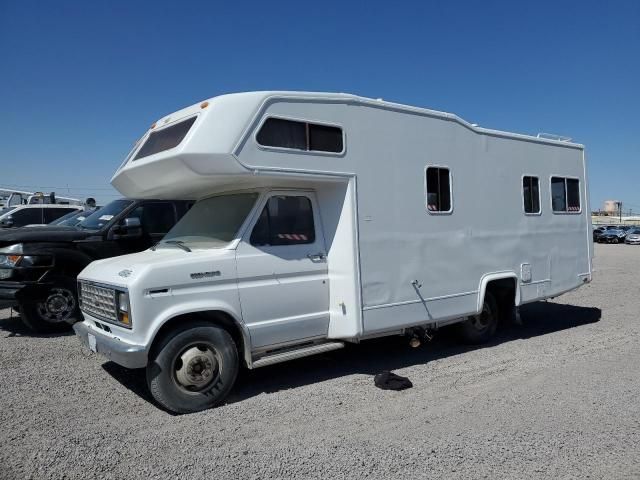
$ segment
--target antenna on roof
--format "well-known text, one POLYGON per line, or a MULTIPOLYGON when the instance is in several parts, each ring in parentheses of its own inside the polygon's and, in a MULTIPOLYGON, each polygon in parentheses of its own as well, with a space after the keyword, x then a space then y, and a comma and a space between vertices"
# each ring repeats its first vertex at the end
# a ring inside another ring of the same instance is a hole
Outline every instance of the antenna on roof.
POLYGON ((573 139, 570 137, 568 137, 554 134, 541 132, 537 134, 537 138, 553 140, 563 142, 569 142, 573 139))

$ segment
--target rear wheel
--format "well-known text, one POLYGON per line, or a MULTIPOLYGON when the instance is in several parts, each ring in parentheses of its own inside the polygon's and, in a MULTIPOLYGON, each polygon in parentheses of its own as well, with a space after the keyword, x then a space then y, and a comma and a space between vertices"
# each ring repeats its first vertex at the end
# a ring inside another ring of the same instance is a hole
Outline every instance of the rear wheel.
POLYGON ((79 320, 80 314, 76 290, 76 281, 68 277, 60 275, 50 279, 51 284, 47 289, 36 297, 19 303, 19 311, 22 321, 33 331, 39 333, 56 333, 70 330, 72 324, 79 320))
POLYGON ((498 310, 496 301, 491 293, 486 292, 481 313, 477 315, 469 317, 463 322, 457 324, 457 330, 460 337, 465 343, 472 344, 480 344, 485 343, 491 339, 495 333, 498 323, 498 310))
POLYGON ((239 368, 238 352, 233 340, 227 331, 217 326, 204 323, 194 323, 180 328, 164 338, 154 349, 146 373, 148 387, 155 400, 166 409, 175 413, 192 413, 219 405, 230 392, 235 382, 239 368))

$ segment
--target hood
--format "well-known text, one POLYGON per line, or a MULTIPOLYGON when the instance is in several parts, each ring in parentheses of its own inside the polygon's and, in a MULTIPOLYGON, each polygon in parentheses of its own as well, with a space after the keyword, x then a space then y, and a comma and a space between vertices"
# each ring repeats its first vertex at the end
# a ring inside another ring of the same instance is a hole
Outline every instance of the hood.
POLYGON ((36 226, 34 227, 25 227, 0 229, 0 246, 18 243, 51 242, 70 242, 76 240, 81 240, 95 234, 97 231, 89 230, 83 230, 75 227, 63 226, 36 226))
MULTIPOLYGON (((221 278, 231 278, 235 276, 235 251, 227 249, 217 249, 195 250, 191 252, 186 252, 178 248, 161 248, 95 261, 90 264, 79 274, 78 278, 84 280, 131 289, 137 283, 144 284, 144 289, 150 289, 171 286, 190 284, 196 284, 200 279, 197 275, 206 271, 216 271, 221 278), (196 274, 195 280, 192 274, 196 274)), ((202 280, 209 280, 204 276, 202 280)))

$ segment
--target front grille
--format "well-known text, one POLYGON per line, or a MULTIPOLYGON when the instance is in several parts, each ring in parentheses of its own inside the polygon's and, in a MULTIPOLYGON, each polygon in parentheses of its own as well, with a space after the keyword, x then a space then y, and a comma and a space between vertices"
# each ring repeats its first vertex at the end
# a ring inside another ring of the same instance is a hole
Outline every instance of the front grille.
POLYGON ((118 322, 116 299, 116 290, 112 288, 104 287, 81 281, 79 284, 79 296, 81 309, 85 312, 93 316, 109 321, 114 322, 118 322))

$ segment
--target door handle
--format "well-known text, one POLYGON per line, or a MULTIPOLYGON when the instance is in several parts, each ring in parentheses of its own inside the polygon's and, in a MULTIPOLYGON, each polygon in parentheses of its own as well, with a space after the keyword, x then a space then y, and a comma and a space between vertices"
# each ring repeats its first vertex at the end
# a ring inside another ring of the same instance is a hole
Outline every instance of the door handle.
POLYGON ((322 252, 314 254, 308 254, 307 256, 310 260, 315 261, 321 261, 326 259, 326 254, 322 252))

